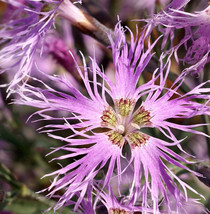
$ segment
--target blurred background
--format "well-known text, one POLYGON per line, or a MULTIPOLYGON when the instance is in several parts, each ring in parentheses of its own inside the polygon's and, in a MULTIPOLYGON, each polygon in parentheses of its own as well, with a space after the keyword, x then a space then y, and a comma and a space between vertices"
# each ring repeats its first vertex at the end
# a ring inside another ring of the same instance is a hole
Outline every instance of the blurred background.
MULTIPOLYGON (((30 119, 26 122, 35 109, 11 104, 16 97, 13 95, 7 98, 6 88, 0 88, 0 214, 39 214, 54 204, 53 200, 48 199, 42 194, 37 195, 36 192, 41 190, 49 186, 51 182, 49 178, 40 179, 42 176, 59 168, 58 164, 55 162, 48 163, 52 158, 60 155, 58 153, 45 156, 51 151, 50 148, 61 146, 62 142, 51 139, 44 133, 40 133, 36 130, 47 123, 41 121, 37 123, 30 119)), ((82 65, 79 50, 82 51, 88 63, 90 62, 88 56, 93 56, 94 52, 96 53, 98 64, 102 65, 107 75, 113 79, 114 72, 110 50, 92 38, 83 34, 77 29, 64 20, 56 18, 56 33, 54 29, 47 35, 48 39, 45 45, 46 52, 41 57, 37 53, 36 63, 39 69, 49 74, 64 74, 71 79, 75 86, 82 90, 82 85, 81 80, 76 71, 74 63, 71 57, 67 54, 69 49, 73 52, 79 64, 82 65)), ((167 0, 100 0, 83 0, 82 10, 94 17, 106 26, 113 29, 117 21, 118 14, 122 21, 122 25, 128 26, 135 34, 136 24, 132 19, 139 19, 151 17, 151 15, 160 11, 171 1, 167 0)), ((203 162, 189 167, 199 172, 204 173, 207 179, 200 180, 196 177, 190 174, 175 168, 172 169, 184 180, 199 192, 205 196, 207 200, 200 200, 210 210, 210 187, 209 147, 206 137, 189 135, 188 138, 182 145, 185 150, 203 162)), ((0 23, 6 23, 9 19, 9 17, 18 9, 0 1, 0 23)), ((194 0, 187 6, 186 11, 197 11, 205 8, 208 1, 201 1, 194 0)), ((190 88, 205 77, 202 75, 196 79, 190 76, 186 83, 186 87, 190 88)), ((173 60, 171 70, 175 77, 182 69, 182 65, 178 66, 175 60, 173 60)), ((196 208, 188 208, 190 214, 202 214, 202 204, 196 208)), ((151 78, 151 68, 147 67, 148 73, 140 79, 140 84, 147 81, 151 78)), ((5 74, 0 76, 0 85, 9 81, 11 77, 5 74)), ((174 43, 180 41, 183 36, 183 32, 178 30, 174 43)), ((195 121, 178 121, 181 123, 188 123, 206 120, 206 118, 194 118, 195 121)), ((161 33, 154 29, 151 39, 156 39, 161 33)), ((32 72, 37 78, 41 78, 35 65, 32 72)), ((156 48, 156 57, 160 56, 160 43, 156 48)), ((64 213, 75 213, 68 207, 61 212, 64 213)), ((209 127, 201 127, 202 131, 209 133, 209 127)), ((176 132, 181 138, 187 135, 185 134, 176 132)), ((174 77, 172 74, 168 84, 170 85, 174 77)), ((189 192, 190 197, 196 197, 193 193, 189 192)), ((143 22, 138 23, 140 31, 143 22)), ((54 83, 48 82, 49 85, 54 83)), ((65 161, 61 164, 66 164, 65 161)))

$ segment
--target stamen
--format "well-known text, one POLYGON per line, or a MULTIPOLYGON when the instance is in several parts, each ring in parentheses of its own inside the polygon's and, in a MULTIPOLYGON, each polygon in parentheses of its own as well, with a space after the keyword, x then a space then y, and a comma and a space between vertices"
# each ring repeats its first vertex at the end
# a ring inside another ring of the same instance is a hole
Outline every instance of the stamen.
POLYGON ((109 210, 109 214, 131 214, 131 212, 129 211, 123 210, 125 209, 112 208, 110 209, 109 210))
POLYGON ((124 140, 123 136, 119 133, 115 131, 111 131, 107 133, 108 137, 109 137, 108 140, 110 141, 115 145, 120 146, 118 147, 122 148, 124 141, 124 140))
POLYGON ((145 109, 143 106, 141 106, 134 115, 133 118, 132 123, 136 124, 140 127, 139 128, 143 126, 150 125, 151 125, 151 123, 150 118, 151 120, 150 112, 146 110, 145 109))
POLYGON ((101 125, 103 126, 110 127, 112 128, 116 126, 117 122, 117 120, 116 115, 114 111, 111 107, 107 107, 105 111, 103 111, 103 115, 101 117, 102 121, 101 125))
POLYGON ((135 103, 135 101, 127 98, 128 99, 125 99, 121 98, 120 100, 116 100, 115 103, 116 103, 116 107, 118 111, 119 114, 124 117, 129 115, 129 114, 133 108, 135 103))
POLYGON ((149 140, 149 136, 143 133, 138 132, 134 132, 132 133, 127 136, 128 140, 129 143, 131 148, 134 149, 136 147, 140 147, 142 145, 146 144, 146 141, 149 140))

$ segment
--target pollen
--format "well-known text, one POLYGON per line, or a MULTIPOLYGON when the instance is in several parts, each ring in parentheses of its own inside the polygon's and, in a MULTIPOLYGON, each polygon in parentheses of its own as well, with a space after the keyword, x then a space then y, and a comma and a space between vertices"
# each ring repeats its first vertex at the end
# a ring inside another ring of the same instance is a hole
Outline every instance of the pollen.
POLYGON ((136 124, 140 127, 147 125, 150 125, 151 123, 150 119, 151 120, 150 112, 146 110, 145 109, 143 106, 141 106, 134 115, 133 118, 132 123, 136 124))
POLYGON ((123 137, 119 132, 115 131, 111 131, 107 133, 108 138, 109 136, 108 140, 112 142, 112 144, 119 146, 121 149, 122 147, 124 142, 124 138, 123 137))
POLYGON ((132 212, 128 211, 124 210, 125 209, 112 208, 110 209, 109 210, 109 214, 129 214, 132 212))
POLYGON ((135 101, 127 98, 128 99, 125 99, 121 98, 120 100, 116 100, 116 107, 118 111, 119 114, 124 117, 129 115, 133 108, 135 103, 135 101))
POLYGON ((149 140, 149 136, 143 133, 139 132, 132 132, 134 133, 130 133, 127 137, 129 143, 131 147, 132 148, 134 149, 135 147, 139 147, 145 144, 146 144, 147 140, 149 140))
POLYGON ((102 122, 102 126, 110 127, 112 128, 116 126, 117 122, 117 120, 116 115, 114 111, 111 107, 107 107, 105 111, 103 111, 103 115, 101 117, 102 122))

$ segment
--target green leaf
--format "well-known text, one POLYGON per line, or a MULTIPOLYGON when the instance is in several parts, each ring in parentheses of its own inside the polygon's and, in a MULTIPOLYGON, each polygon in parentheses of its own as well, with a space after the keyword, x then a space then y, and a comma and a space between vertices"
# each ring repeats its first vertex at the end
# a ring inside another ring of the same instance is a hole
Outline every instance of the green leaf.
MULTIPOLYGON (((47 210, 49 207, 54 205, 54 202, 45 198, 44 199, 40 198, 38 199, 30 197, 19 197, 17 196, 13 198, 14 199, 8 197, 6 201, 3 203, 5 204, 4 209, 6 211, 14 212, 16 214, 39 214, 47 210)), ((62 210, 62 214, 74 214, 74 212, 72 211, 67 207, 62 210)), ((56 214, 60 212, 54 212, 53 210, 46 212, 49 214, 56 214)))

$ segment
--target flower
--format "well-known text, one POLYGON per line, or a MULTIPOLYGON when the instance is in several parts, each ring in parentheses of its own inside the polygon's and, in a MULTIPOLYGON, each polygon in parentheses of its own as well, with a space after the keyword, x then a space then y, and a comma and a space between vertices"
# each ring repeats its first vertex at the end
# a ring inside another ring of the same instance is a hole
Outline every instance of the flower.
MULTIPOLYGON (((120 213, 125 214, 132 214, 135 212, 141 212, 152 213, 152 210, 148 208, 149 209, 142 209, 142 207, 134 206, 133 207, 133 203, 132 199, 130 200, 129 200, 125 197, 121 197, 121 200, 118 200, 114 194, 111 192, 107 193, 104 191, 100 193, 100 200, 106 208, 108 213, 111 214, 116 214, 120 213)), ((96 190, 97 192, 97 189, 96 190)))
MULTIPOLYGON (((45 41, 40 48, 40 49, 43 48, 43 50, 42 55, 43 55, 47 57, 51 56, 51 58, 53 58, 55 62, 59 64, 65 68, 67 72, 71 73, 69 74, 74 74, 75 72, 74 73, 75 64, 73 59, 72 58, 70 53, 69 52, 69 48, 66 41, 62 39, 60 35, 56 32, 52 30, 48 32, 45 37, 45 41)), ((76 51, 72 50, 74 49, 72 48, 71 52, 74 53, 75 58, 76 56, 76 51)), ((40 59, 42 59, 42 57, 41 55, 40 59)), ((76 76, 77 74, 77 73, 74 75, 76 76)))
POLYGON ((8 22, 1 25, 0 35, 2 39, 0 44, 5 46, 0 51, 0 61, 1 73, 7 72, 12 73, 12 80, 8 88, 11 89, 17 84, 21 82, 31 70, 33 63, 34 56, 39 43, 40 43, 48 29, 49 29, 54 21, 54 14, 56 9, 51 10, 47 12, 42 11, 44 7, 44 3, 40 1, 30 1, 22 3, 14 1, 9 1, 8 3, 18 7, 16 13, 18 13, 18 18, 16 17, 8 22), (33 11, 30 7, 34 8, 33 11))
POLYGON ((78 207, 90 184, 94 181, 100 179, 99 172, 105 170, 102 189, 110 185, 110 181, 115 170, 118 180, 118 186, 121 182, 121 176, 129 165, 133 165, 133 178, 128 197, 133 199, 134 206, 140 198, 142 209, 153 209, 153 213, 158 213, 160 209, 159 201, 161 196, 168 206, 168 213, 172 212, 168 198, 168 193, 176 200, 177 214, 182 208, 182 204, 188 200, 187 189, 197 193, 194 189, 179 179, 167 165, 169 163, 200 176, 184 165, 192 163, 174 152, 168 147, 177 146, 183 151, 180 143, 185 139, 178 139, 173 129, 207 136, 200 131, 192 129, 204 125, 202 124, 186 125, 177 123, 175 119, 191 118, 195 116, 209 114, 209 108, 205 100, 210 98, 205 93, 209 91, 204 82, 183 95, 179 90, 185 79, 186 74, 182 73, 174 82, 171 87, 167 88, 166 83, 170 68, 170 55, 163 64, 165 57, 161 54, 160 61, 160 68, 155 70, 150 81, 139 86, 138 82, 139 78, 153 55, 152 50, 157 41, 152 44, 148 43, 148 49, 144 52, 144 31, 139 38, 134 38, 132 32, 127 28, 130 33, 131 39, 130 45, 127 44, 124 30, 119 22, 116 27, 114 40, 109 35, 113 56, 113 62, 115 69, 115 83, 108 78, 96 63, 95 59, 91 57, 92 67, 88 68, 83 57, 84 66, 82 70, 77 64, 78 72, 82 79, 87 93, 83 93, 74 87, 66 78, 57 76, 49 76, 49 79, 55 83, 62 83, 69 92, 59 91, 43 83, 44 88, 27 84, 18 91, 20 98, 16 103, 40 108, 36 113, 42 120, 50 121, 48 125, 41 128, 42 132, 47 132, 49 136, 65 142, 63 146, 53 149, 52 153, 60 150, 68 153, 52 160, 76 159, 67 165, 45 176, 55 176, 51 186, 44 191, 50 191, 48 197, 58 197, 58 191, 66 190, 59 198, 54 209, 66 206, 75 194, 81 194, 75 207, 78 207), (164 135, 162 139, 145 130, 145 128, 157 129, 164 135), (130 147, 131 156, 123 152, 126 144, 130 147), (127 159, 127 166, 122 169, 121 158, 127 159), (67 136, 60 135, 58 131, 65 131, 67 136), (66 113, 65 117, 59 115, 62 110, 66 113), (57 112, 58 116, 52 115, 50 111, 57 112), (184 191, 184 196, 181 192, 180 186, 184 191), (152 202, 148 203, 148 197, 152 202))
MULTIPOLYGON (((165 8, 165 6, 171 1, 169 0, 158 0, 160 1, 152 0, 142 0, 140 1, 136 0, 126 1, 128 0, 124 0, 119 4, 118 4, 114 11, 112 13, 114 12, 115 15, 119 15, 119 16, 122 21, 126 21, 131 20, 135 18, 138 18, 145 17, 145 15, 148 17, 152 17, 155 12, 157 6, 161 8, 165 8)), ((101 6, 102 5, 108 11, 110 6, 111 6, 109 1, 105 0, 99 0, 101 6)))
POLYGON ((141 11, 145 13, 146 12, 149 17, 151 17, 153 16, 155 11, 156 3, 160 5, 160 6, 164 8, 170 1, 168 0, 160 0, 158 3, 154 0, 142 0, 144 1, 133 0, 129 2, 129 1, 124 0, 123 2, 122 0, 121 8, 119 12, 120 12, 120 17, 124 18, 123 19, 130 14, 130 15, 135 13, 136 16, 139 17, 141 11))
MULTIPOLYGON (((80 17, 82 13, 73 3, 67 0, 58 1, 54 0, 45 0, 43 1, 39 0, 35 1, 31 0, 27 1, 15 1, 13 0, 7 1, 3 1, 13 6, 14 15, 6 14, 11 11, 6 11, 5 17, 11 18, 7 22, 0 25, 0 38, 1 36, 0 45, 4 47, 0 51, 0 74, 7 72, 11 80, 9 84, 5 84, 1 86, 9 86, 8 88, 9 94, 15 90, 16 85, 21 83, 21 82, 25 83, 27 80, 27 75, 30 74, 33 67, 37 52, 41 55, 45 47, 46 50, 47 46, 43 47, 43 43, 47 40, 46 36, 49 29, 51 29, 55 21, 55 17, 58 15, 66 18, 75 25, 76 20, 79 24, 81 22, 80 17)), ((62 62, 64 67, 67 67, 66 62, 66 58, 70 58, 67 56, 61 59, 57 54, 58 61, 62 62)), ((60 41, 59 48, 62 49, 60 53, 66 51, 61 45, 63 46, 60 41)), ((85 24, 92 25, 86 20, 85 24)), ((85 17, 81 20, 84 21, 85 17)))
MULTIPOLYGON (((63 0, 59 7, 58 14, 62 17, 68 20, 72 25, 77 26, 79 25, 80 28, 85 31, 88 29, 91 30, 95 30, 95 26, 89 21, 84 13, 72 3, 68 0, 63 0), (71 10, 71 14, 70 12, 71 10)), ((77 2, 75 3, 80 3, 81 5, 81 2, 77 2)))
POLYGON ((187 12, 183 11, 183 7, 190 1, 185 1, 181 6, 177 7, 178 6, 176 1, 173 1, 165 10, 155 15, 152 19, 146 20, 148 23, 147 27, 152 29, 154 26, 158 26, 160 31, 162 32, 164 36, 162 44, 162 50, 165 46, 167 41, 170 40, 171 44, 171 48, 174 49, 177 62, 179 61, 178 53, 177 52, 180 47, 184 45, 186 52, 185 56, 180 60, 190 65, 193 65, 197 63, 202 62, 198 69, 195 73, 199 73, 203 68, 210 60, 209 54, 210 50, 210 42, 209 35, 210 31, 209 27, 210 23, 210 6, 203 10, 198 12, 192 13, 187 12), (185 29, 185 35, 178 44, 173 47, 172 46, 174 42, 175 34, 175 29, 185 29))

